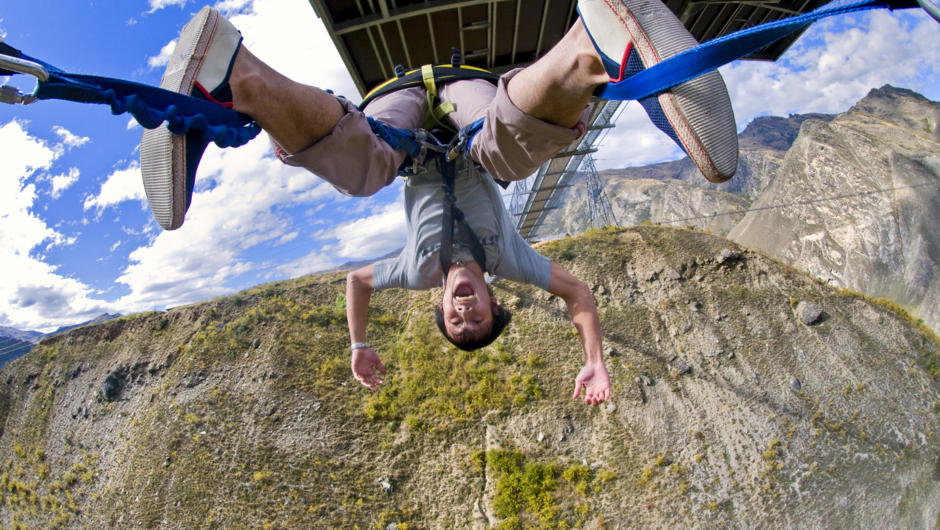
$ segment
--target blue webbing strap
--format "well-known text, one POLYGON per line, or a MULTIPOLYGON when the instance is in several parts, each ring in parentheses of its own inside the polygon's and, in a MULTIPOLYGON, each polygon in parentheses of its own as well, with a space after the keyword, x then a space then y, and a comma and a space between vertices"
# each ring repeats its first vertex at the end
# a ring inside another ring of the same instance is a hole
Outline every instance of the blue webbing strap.
POLYGON ((472 146, 472 142, 478 132, 481 130, 485 120, 485 118, 480 118, 466 127, 459 133, 467 136, 467 140, 466 151, 469 153, 472 146))
POLYGON ((900 9, 920 7, 916 0, 861 0, 853 2, 832 4, 805 14, 767 23, 735 32, 712 40, 685 51, 616 83, 608 83, 598 95, 602 98, 616 100, 638 100, 659 93, 762 48, 792 33, 805 28, 815 21, 830 16, 878 8, 900 9))
POLYGON ((150 129, 158 127, 165 121, 171 133, 182 135, 192 131, 201 131, 207 140, 215 143, 220 147, 238 147, 248 142, 260 133, 261 128, 247 116, 209 101, 147 85, 105 77, 68 73, 35 58, 19 53, 20 58, 42 65, 48 71, 49 79, 38 83, 34 96, 38 99, 58 99, 84 103, 109 104, 112 113, 116 115, 128 112, 144 127, 150 129))
POLYGON ((422 146, 416 139, 413 131, 396 128, 385 124, 371 117, 367 117, 370 127, 375 135, 386 142, 394 149, 403 151, 413 158, 419 157, 422 150, 422 146))

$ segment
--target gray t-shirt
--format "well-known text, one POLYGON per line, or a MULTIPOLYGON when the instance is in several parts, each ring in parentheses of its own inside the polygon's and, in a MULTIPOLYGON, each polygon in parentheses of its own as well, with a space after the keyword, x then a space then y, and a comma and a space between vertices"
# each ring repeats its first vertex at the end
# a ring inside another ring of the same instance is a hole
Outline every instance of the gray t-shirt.
MULTIPOLYGON (((551 261, 531 248, 515 229, 514 222, 504 206, 499 188, 490 176, 473 165, 460 160, 457 164, 455 191, 457 205, 485 249, 487 273, 511 280, 535 285, 543 289, 548 290, 551 274, 551 261)), ((373 283, 375 289, 398 287, 410 289, 427 289, 441 285, 441 274, 438 254, 441 238, 443 203, 442 179, 436 163, 426 163, 427 170, 418 175, 407 177, 404 194, 407 229, 407 243, 398 257, 382 260, 374 264, 373 283)), ((468 250, 458 243, 454 246, 453 256, 472 261, 468 250)))

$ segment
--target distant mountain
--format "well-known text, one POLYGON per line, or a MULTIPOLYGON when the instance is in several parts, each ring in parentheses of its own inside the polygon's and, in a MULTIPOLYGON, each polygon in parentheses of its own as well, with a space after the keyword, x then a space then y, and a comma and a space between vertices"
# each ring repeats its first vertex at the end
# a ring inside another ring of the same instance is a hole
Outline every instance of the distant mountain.
POLYGON ((91 320, 74 325, 61 327, 53 332, 45 334, 37 331, 27 331, 5 326, 0 326, 0 367, 7 363, 17 359, 29 352, 42 338, 57 335, 85 325, 102 323, 120 317, 120 314, 109 314, 105 313, 91 320))
POLYGON ((802 123, 809 119, 824 121, 830 121, 836 116, 827 114, 811 113, 807 114, 795 114, 788 117, 766 116, 755 118, 739 136, 739 146, 741 150, 762 149, 771 149, 781 151, 785 151, 789 149, 798 135, 802 123))
POLYGON ((52 332, 45 335, 46 336, 54 336, 76 328, 92 324, 98 324, 121 317, 121 314, 111 314, 105 313, 93 319, 80 323, 68 326, 63 326, 52 332))
MULTIPOLYGON (((743 213, 723 215, 727 212, 742 212, 748 208, 751 202, 748 197, 692 185, 675 178, 634 176, 639 172, 631 169, 602 172, 601 177, 605 183, 605 191, 616 219, 615 225, 624 226, 638 225, 647 222, 683 227, 688 226, 724 235, 743 217, 743 213)), ((577 234, 592 226, 586 179, 583 175, 578 175, 567 190, 560 208, 549 213, 538 231, 538 239, 548 239, 557 234, 577 234)))
POLYGON ((33 347, 43 336, 42 332, 32 331, 25 331, 10 327, 4 326, 0 326, 0 367, 28 353, 33 347))
MULTIPOLYGON (((801 124, 809 119, 828 121, 834 116, 822 114, 791 115, 787 118, 768 116, 754 119, 739 136, 740 155, 737 173, 730 181, 720 185, 707 182, 688 158, 645 166, 606 170, 599 172, 618 225, 627 226, 648 222, 680 226, 687 226, 726 235, 741 219, 753 200, 773 181, 788 149, 797 136, 801 124)), ((572 179, 570 187, 563 192, 562 207, 548 214, 538 232, 540 238, 545 239, 557 234, 579 233, 592 224, 585 174, 578 174, 572 179)))
POLYGON ((44 335, 43 333, 36 331, 26 331, 11 327, 4 326, 0 326, 0 338, 8 338, 33 343, 37 343, 44 335))

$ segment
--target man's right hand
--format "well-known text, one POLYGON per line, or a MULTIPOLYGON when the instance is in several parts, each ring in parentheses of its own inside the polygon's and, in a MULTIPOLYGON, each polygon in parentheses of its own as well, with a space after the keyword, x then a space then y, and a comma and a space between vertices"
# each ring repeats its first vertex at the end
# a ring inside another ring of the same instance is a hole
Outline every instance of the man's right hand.
POLYGON ((381 374, 386 374, 386 370, 375 351, 370 347, 354 349, 351 358, 351 368, 355 379, 364 386, 374 391, 378 390, 378 386, 385 382, 378 377, 377 372, 381 374))

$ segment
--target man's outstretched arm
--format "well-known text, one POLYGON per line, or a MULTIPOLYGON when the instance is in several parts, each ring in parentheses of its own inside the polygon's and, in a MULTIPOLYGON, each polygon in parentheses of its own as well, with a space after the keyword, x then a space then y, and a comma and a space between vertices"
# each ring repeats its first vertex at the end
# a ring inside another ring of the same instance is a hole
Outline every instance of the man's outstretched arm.
POLYGON ((606 401, 610 396, 610 381, 603 359, 602 342, 599 318, 593 296, 588 286, 557 264, 552 262, 549 292, 562 298, 566 303, 568 311, 579 334, 584 354, 584 365, 576 377, 573 397, 577 398, 583 391, 586 404, 596 404, 606 401))
POLYGON ((351 358, 351 367, 354 377, 358 382, 374 391, 383 383, 376 372, 385 375, 386 371, 375 351, 367 343, 367 320, 369 304, 373 290, 373 265, 368 265, 347 274, 346 309, 351 345, 367 344, 363 347, 353 348, 351 358))

